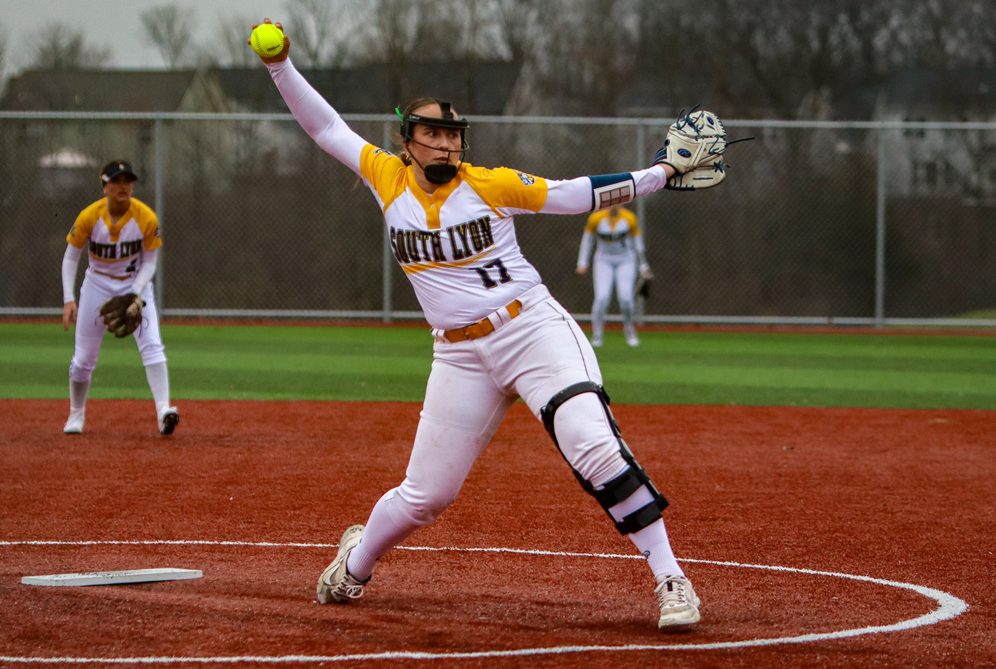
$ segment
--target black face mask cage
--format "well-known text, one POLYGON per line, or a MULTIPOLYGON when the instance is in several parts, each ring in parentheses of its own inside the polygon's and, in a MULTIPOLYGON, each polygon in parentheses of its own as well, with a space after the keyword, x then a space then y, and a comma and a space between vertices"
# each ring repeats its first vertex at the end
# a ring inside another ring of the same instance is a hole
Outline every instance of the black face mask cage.
POLYGON ((466 131, 469 127, 469 122, 465 119, 457 119, 451 110, 449 102, 435 100, 442 110, 442 118, 436 117, 428 117, 410 113, 406 115, 402 115, 399 109, 395 110, 401 120, 400 133, 404 142, 415 141, 419 144, 431 148, 435 148, 413 139, 413 126, 419 124, 431 127, 450 130, 459 130, 461 137, 461 153, 470 148, 466 140, 466 131))
MULTIPOLYGON (((456 118, 450 107, 450 103, 433 99, 439 105, 443 115, 442 118, 436 117, 428 117, 410 113, 404 116, 397 107, 395 111, 401 120, 400 132, 404 142, 412 142, 431 149, 447 151, 448 154, 456 151, 438 148, 413 139, 413 126, 419 124, 430 127, 460 131, 461 143, 459 160, 463 161, 464 154, 469 147, 465 134, 469 124, 468 120, 456 118)), ((448 164, 433 164, 421 166, 426 178, 430 183, 441 185, 450 182, 458 172, 458 166, 448 164)))

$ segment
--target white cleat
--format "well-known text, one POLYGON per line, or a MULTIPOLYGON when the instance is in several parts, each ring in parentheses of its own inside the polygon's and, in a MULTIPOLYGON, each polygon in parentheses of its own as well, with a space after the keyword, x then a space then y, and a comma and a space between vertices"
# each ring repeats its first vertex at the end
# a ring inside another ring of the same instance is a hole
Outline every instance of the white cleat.
POLYGON ((595 336, 593 335, 590 341, 591 346, 594 348, 600 348, 603 344, 603 339, 601 335, 595 336))
POLYGON ((624 335, 626 343, 629 347, 638 347, 640 344, 635 328, 629 327, 624 329, 624 335))
POLYGON ((85 421, 85 410, 71 410, 69 417, 64 427, 64 434, 78 434, 82 433, 85 421))
POLYGON ((695 593, 691 583, 687 578, 676 576, 670 576, 660 583, 655 590, 659 601, 660 611, 659 628, 691 624, 698 622, 701 616, 699 612, 700 600, 695 593))
POLYGON ((158 418, 158 423, 160 434, 164 436, 172 434, 179 422, 178 412, 176 407, 168 407, 158 418))
POLYGON ((361 541, 364 525, 355 525, 348 528, 342 536, 336 558, 323 572, 317 584, 317 599, 320 604, 336 603, 345 604, 362 596, 364 586, 371 580, 360 581, 347 572, 346 563, 347 559, 352 550, 361 541))

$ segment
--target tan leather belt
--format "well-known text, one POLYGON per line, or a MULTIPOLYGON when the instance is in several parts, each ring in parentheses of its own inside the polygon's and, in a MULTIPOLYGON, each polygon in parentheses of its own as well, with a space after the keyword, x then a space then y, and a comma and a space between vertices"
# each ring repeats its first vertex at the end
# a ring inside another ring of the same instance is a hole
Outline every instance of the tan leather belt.
MULTIPOLYGON (((446 330, 443 334, 446 339, 452 343, 479 338, 491 334, 495 329, 493 322, 487 317, 478 322, 463 328, 451 330, 446 330)), ((509 313, 510 318, 515 319, 520 313, 522 304, 518 299, 504 307, 509 313)))
POLYGON ((94 270, 95 273, 109 278, 120 281, 125 281, 130 280, 133 278, 129 276, 123 276, 125 277, 111 275, 97 270, 94 270))

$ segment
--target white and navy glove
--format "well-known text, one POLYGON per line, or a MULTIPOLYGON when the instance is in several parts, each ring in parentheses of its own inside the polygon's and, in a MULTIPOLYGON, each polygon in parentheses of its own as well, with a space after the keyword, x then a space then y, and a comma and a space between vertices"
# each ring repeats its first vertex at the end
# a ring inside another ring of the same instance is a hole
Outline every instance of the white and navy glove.
POLYGON ((721 120, 713 113, 702 110, 697 111, 693 108, 688 114, 682 112, 676 122, 670 126, 664 145, 655 156, 654 164, 670 165, 677 173, 667 182, 666 189, 688 191, 712 187, 720 184, 726 177, 725 153, 729 145, 727 133, 721 120))

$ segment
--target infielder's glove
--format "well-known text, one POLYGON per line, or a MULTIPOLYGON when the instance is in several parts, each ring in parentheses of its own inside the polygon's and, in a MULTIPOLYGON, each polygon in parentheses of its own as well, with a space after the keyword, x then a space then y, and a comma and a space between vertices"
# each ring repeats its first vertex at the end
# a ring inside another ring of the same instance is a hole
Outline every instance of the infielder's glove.
POLYGON ((111 298, 100 307, 100 314, 107 329, 120 339, 133 333, 142 324, 142 309, 145 303, 139 295, 131 293, 111 298))
POLYGON ((728 165, 724 163, 724 155, 730 143, 723 123, 712 112, 694 109, 686 115, 683 111, 676 122, 670 126, 664 146, 657 153, 654 163, 670 165, 677 173, 666 185, 666 189, 688 191, 716 186, 725 179, 728 165))

